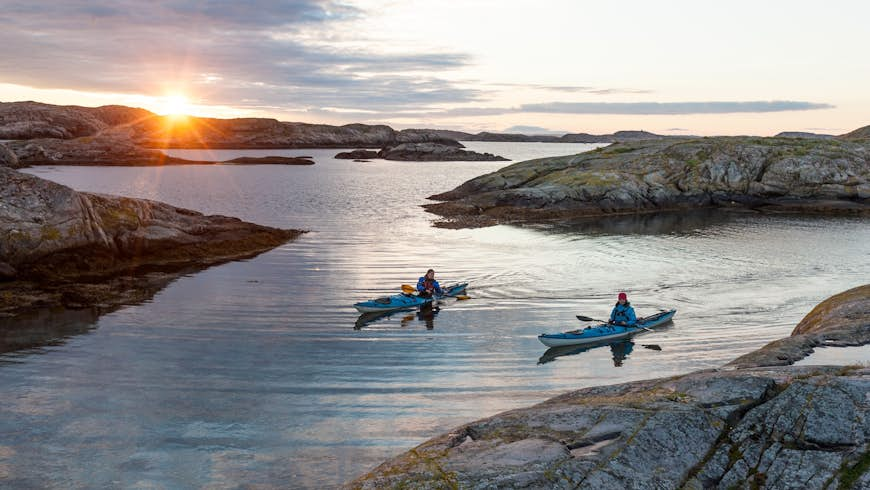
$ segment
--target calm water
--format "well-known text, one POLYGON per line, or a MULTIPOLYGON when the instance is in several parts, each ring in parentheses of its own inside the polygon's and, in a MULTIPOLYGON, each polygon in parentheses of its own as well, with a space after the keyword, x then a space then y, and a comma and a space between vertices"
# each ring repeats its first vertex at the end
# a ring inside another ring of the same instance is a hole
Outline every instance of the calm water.
MULTIPOLYGON (((278 487, 317 488, 335 486, 454 426, 582 387, 671 375, 719 365, 784 335, 820 300, 870 279, 870 220, 729 214, 674 215, 524 228, 502 226, 475 230, 442 230, 429 226, 433 218, 419 207, 427 195, 448 190, 468 179, 504 166, 503 162, 408 163, 377 161, 361 163, 331 159, 338 150, 218 151, 220 160, 242 155, 312 155, 315 166, 201 166, 154 168, 43 167, 30 172, 80 189, 155 199, 209 213, 227 214, 263 224, 312 230, 302 238, 251 260, 226 264, 177 280, 148 301, 99 317, 87 312, 48 314, 34 321, 64 337, 41 348, 0 355, 0 486, 67 488, 235 488, 244 484, 278 487), (573 315, 605 317, 619 290, 627 290, 640 315, 670 306, 679 310, 673 325, 626 343, 578 352, 548 353, 535 336, 582 326, 573 315), (358 328, 353 302, 397 291, 402 283, 412 283, 430 266, 442 281, 469 280, 469 301, 446 301, 438 312, 401 312, 358 328)), ((590 145, 468 143, 470 148, 520 159, 582 151, 590 145)), ((173 155, 197 159, 205 156, 195 151, 171 151, 173 155)))

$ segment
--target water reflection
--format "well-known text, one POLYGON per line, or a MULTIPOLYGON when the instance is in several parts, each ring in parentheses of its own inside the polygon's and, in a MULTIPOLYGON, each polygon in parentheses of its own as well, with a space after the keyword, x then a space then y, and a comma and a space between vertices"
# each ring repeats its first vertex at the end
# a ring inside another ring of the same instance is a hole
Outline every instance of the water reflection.
POLYGON ((431 303, 427 303, 419 307, 391 311, 387 312, 374 312, 364 313, 359 316, 355 322, 354 329, 358 330, 382 320, 386 320, 396 315, 403 315, 400 321, 401 327, 407 327, 416 319, 425 324, 428 330, 434 329, 434 320, 440 309, 439 305, 431 303))
POLYGON ((703 209, 631 215, 616 215, 604 217, 594 217, 584 218, 540 226, 541 231, 574 234, 578 233, 586 235, 653 235, 676 234, 690 234, 725 224, 737 217, 751 211, 739 210, 727 210, 711 208, 703 209))
POLYGON ((74 310, 62 308, 52 308, 31 312, 8 318, 0 318, 0 353, 4 353, 27 349, 36 349, 44 347, 64 344, 69 337, 90 332, 95 328, 96 320, 103 312, 96 308, 74 310))
POLYGON ((407 327, 414 318, 415 316, 418 321, 425 323, 426 329, 429 330, 434 330, 434 320, 440 309, 437 305, 433 305, 432 302, 421 306, 415 315, 410 315, 402 319, 401 323, 402 327, 407 327))
POLYGON ((607 346, 611 349, 614 367, 618 367, 622 366, 623 362, 633 350, 634 346, 634 342, 630 340, 621 340, 617 341, 603 341, 594 343, 578 345, 551 347, 538 359, 538 364, 543 364, 554 361, 559 357, 580 354, 598 348, 607 346))
MULTIPOLYGON (((575 355, 595 349, 600 347, 609 346, 611 350, 614 367, 621 367, 625 361, 633 351, 636 344, 633 340, 620 340, 616 341, 605 341, 589 344, 569 346, 562 346, 549 348, 538 360, 539 365, 554 361, 559 357, 566 356, 575 355)), ((658 344, 642 344, 642 348, 658 351, 662 350, 658 344)))

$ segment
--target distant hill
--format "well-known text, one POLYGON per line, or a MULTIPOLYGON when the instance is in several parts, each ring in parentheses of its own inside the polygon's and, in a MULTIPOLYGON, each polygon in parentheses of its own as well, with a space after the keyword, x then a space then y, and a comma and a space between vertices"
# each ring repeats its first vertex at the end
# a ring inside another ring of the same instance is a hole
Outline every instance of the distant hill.
POLYGON ((814 139, 829 139, 834 138, 834 135, 812 133, 810 132, 800 132, 789 131, 778 133, 775 137, 795 138, 814 139))
POLYGON ((654 139, 673 138, 673 136, 660 135, 644 131, 618 131, 614 133, 597 135, 585 133, 571 133, 560 136, 550 135, 530 135, 515 133, 480 132, 476 134, 455 131, 432 129, 409 129, 403 131, 412 132, 417 131, 430 134, 437 134, 461 141, 522 142, 580 143, 608 143, 654 139))
POLYGON ((863 127, 837 137, 838 139, 851 140, 857 140, 870 139, 870 126, 863 127))

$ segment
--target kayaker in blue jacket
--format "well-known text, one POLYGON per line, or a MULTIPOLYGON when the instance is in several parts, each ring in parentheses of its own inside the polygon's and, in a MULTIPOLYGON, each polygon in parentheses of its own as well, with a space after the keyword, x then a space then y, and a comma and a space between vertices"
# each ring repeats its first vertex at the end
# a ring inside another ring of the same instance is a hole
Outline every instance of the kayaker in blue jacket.
POLYGON ((434 293, 435 294, 441 295, 443 292, 439 284, 435 279, 435 272, 433 269, 429 269, 426 274, 418 279, 417 290, 420 296, 429 297, 434 293))
POLYGON ((621 292, 618 296, 618 301, 615 305, 611 313, 610 318, 608 323, 629 326, 636 325, 637 319, 633 308, 627 300, 627 293, 621 292))

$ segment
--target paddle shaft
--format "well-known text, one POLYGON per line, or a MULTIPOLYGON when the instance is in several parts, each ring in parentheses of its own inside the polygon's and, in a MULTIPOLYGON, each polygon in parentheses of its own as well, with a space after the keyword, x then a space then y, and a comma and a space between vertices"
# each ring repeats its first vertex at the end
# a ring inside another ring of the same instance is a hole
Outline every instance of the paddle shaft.
MULTIPOLYGON (((592 318, 585 316, 580 315, 576 315, 576 318, 581 321, 595 321, 604 323, 608 323, 608 321, 592 318)), ((635 325, 632 327, 637 328, 639 328, 646 331, 654 331, 645 327, 635 325)))

